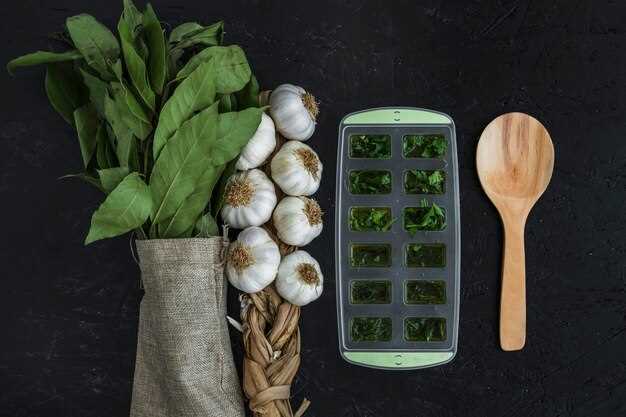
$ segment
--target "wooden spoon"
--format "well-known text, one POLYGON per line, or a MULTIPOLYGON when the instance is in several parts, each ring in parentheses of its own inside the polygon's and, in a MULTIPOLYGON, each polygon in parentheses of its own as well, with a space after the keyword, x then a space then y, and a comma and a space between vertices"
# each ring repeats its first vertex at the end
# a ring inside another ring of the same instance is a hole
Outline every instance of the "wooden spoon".
POLYGON ((554 164, 554 148, 550 137, 544 126, 531 116, 521 113, 507 113, 496 118, 485 128, 478 143, 476 159, 478 173, 482 187, 499 212, 504 226, 504 253, 502 277, 500 316, 500 340, 501 348, 506 351, 521 350, 525 344, 526 320, 524 232, 526 220, 533 206, 546 189, 551 178, 554 164))

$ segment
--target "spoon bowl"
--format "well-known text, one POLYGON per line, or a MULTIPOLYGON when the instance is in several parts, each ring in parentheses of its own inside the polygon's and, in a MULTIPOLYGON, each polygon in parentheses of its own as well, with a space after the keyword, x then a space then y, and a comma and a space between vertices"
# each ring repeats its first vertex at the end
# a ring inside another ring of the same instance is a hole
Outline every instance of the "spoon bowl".
POLYGON ((499 212, 503 223, 505 235, 500 314, 500 343, 503 350, 519 350, 525 345, 526 323, 524 232, 527 217, 534 205, 547 188, 552 175, 554 163, 554 148, 548 132, 538 120, 524 113, 507 113, 496 118, 484 129, 478 144, 476 158, 477 170, 482 187, 499 212))

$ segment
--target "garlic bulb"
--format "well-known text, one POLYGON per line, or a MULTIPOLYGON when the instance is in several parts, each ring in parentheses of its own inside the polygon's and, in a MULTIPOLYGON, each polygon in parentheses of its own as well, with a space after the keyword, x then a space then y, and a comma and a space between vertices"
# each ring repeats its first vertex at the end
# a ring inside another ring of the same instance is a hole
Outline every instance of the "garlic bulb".
POLYGON ((255 293, 262 290, 275 279, 281 258, 278 246, 265 230, 259 227, 249 227, 241 232, 236 240, 230 247, 227 254, 226 273, 229 282, 238 289, 247 293, 255 293))
POLYGON ((308 244, 321 233, 323 227, 322 220, 322 212, 320 207, 315 200, 305 197, 285 197, 279 203, 273 213, 273 222, 280 240, 289 245, 298 246, 303 246, 308 244))
POLYGON ((304 141, 308 140, 314 133, 316 121, 319 111, 316 100, 314 96, 306 92, 303 88, 289 84, 283 84, 276 88, 270 95, 270 113, 275 123, 277 129, 282 135, 288 139, 304 141))
POLYGON ((305 195, 311 195, 317 191, 320 184, 323 167, 318 155, 306 144, 296 141, 287 141, 281 148, 271 161, 271 177, 281 189, 286 194, 294 196, 305 195))
POLYGON ((268 221, 277 202, 276 192, 272 181, 261 171, 257 169, 253 169, 235 174, 229 179, 225 188, 225 192, 224 205, 221 210, 222 219, 229 225, 235 228, 242 229, 251 226, 259 226, 268 221))
POLYGON ((255 133, 244 148, 242 149, 241 154, 236 164, 237 170, 248 170, 260 166, 270 155, 274 150, 276 146, 275 126, 271 118, 263 112, 260 124, 255 133))
POLYGON ((293 304, 299 306, 303 306, 317 299, 322 294, 323 288, 323 276, 318 262, 304 250, 298 250, 284 257, 280 264, 275 283, 277 291, 284 299, 293 304))

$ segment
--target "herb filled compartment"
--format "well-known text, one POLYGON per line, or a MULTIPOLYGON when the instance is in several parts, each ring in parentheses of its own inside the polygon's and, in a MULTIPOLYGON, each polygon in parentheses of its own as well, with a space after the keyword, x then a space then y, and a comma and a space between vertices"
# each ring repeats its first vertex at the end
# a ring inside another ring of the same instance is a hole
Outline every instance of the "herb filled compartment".
POLYGON ((458 176, 454 124, 447 115, 419 109, 394 109, 384 108, 355 113, 344 118, 341 123, 337 178, 336 236, 337 297, 340 351, 345 360, 359 365, 388 369, 414 369, 445 363, 454 357, 457 344, 460 234, 458 200, 458 176))

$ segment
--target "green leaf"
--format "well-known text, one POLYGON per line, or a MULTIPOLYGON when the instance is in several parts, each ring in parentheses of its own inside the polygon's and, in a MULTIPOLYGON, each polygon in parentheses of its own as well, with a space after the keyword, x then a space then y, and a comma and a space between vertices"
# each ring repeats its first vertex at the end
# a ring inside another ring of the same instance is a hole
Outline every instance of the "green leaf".
POLYGON ((242 90, 237 92, 236 95, 238 107, 241 110, 251 107, 260 107, 258 97, 260 90, 258 82, 255 76, 251 74, 250 80, 242 90))
POLYGON ((107 95, 105 98, 105 111, 106 117, 114 132, 116 139, 115 153, 119 162, 120 166, 129 167, 131 171, 138 170, 139 165, 136 141, 133 131, 129 128, 128 124, 134 121, 133 117, 128 110, 122 96, 118 95, 113 99, 107 95))
POLYGON ((166 47, 164 33, 158 18, 151 5, 148 4, 143 16, 144 26, 144 31, 149 52, 149 65, 148 65, 151 84, 154 91, 158 94, 162 94, 167 71, 166 54, 166 47))
POLYGON ((223 31, 224 25, 222 21, 220 21, 205 28, 197 23, 193 22, 184 23, 175 28, 171 33, 169 38, 170 48, 184 49, 196 45, 216 46, 222 44, 223 38, 223 31))
POLYGON ((79 140, 80 148, 85 168, 87 168, 93 156, 96 149, 97 139, 97 133, 100 123, 95 109, 92 104, 87 104, 79 108, 74 111, 74 118, 79 140))
POLYGON ((215 236, 219 236, 219 228, 217 223, 214 217, 210 213, 206 213, 198 219, 196 223, 195 228, 196 237, 207 238, 215 236))
POLYGON ((45 81, 45 89, 50 102, 53 107, 69 124, 73 124, 74 120, 74 111, 83 105, 87 102, 87 93, 81 79, 76 72, 71 64, 65 63, 48 64, 45 81))
POLYGON ((112 192, 117 186, 129 173, 128 167, 115 167, 113 168, 103 169, 97 171, 99 176, 101 185, 103 190, 108 194, 112 192))
POLYGON ((101 169, 105 169, 115 167, 119 164, 115 155, 115 151, 110 139, 107 129, 105 124, 101 124, 97 132, 97 143, 96 158, 98 165, 101 169))
POLYGON ((254 134, 259 126, 263 110, 259 108, 251 108, 238 112, 219 114, 218 125, 217 139, 212 147, 211 154, 212 161, 214 165, 222 165, 227 163, 236 157, 254 134))
POLYGON ((217 102, 185 122, 177 132, 167 143, 155 163, 150 179, 150 188, 155 207, 152 217, 154 225, 173 216, 188 196, 193 193, 200 178, 208 167, 210 167, 211 143, 215 141, 217 130, 217 102))
POLYGON ((236 171, 236 164, 237 160, 234 159, 228 163, 223 171, 219 180, 217 188, 213 194, 211 202, 211 212, 214 217, 217 217, 224 204, 225 198, 225 191, 227 183, 230 178, 236 171))
POLYGON ((226 94, 228 95, 223 95, 219 100, 219 112, 222 113, 237 111, 237 100, 234 94, 226 94))
POLYGON ((214 187, 220 175, 223 170, 223 166, 219 167, 209 166, 203 173, 198 182, 192 194, 188 196, 182 204, 178 208, 172 217, 158 225, 158 238, 175 238, 184 237, 187 232, 192 230, 198 219, 201 216, 208 204, 214 187))
POLYGON ((216 92, 222 94, 229 94, 240 90, 246 86, 251 76, 251 71, 244 52, 240 47, 234 45, 229 47, 216 46, 207 48, 192 57, 186 65, 177 74, 177 79, 182 79, 188 76, 203 63, 212 60, 214 65, 216 92))
POLYGON ((154 136, 153 149, 154 158, 156 161, 161 151, 171 137, 181 126, 186 121, 195 113, 206 108, 215 102, 215 97, 214 74, 212 68, 212 63, 208 62, 197 67, 195 71, 178 86, 171 97, 165 104, 162 109, 154 136))
POLYGON ((65 179, 76 178, 81 180, 87 183, 92 185, 100 190, 104 192, 104 190, 101 183, 100 184, 100 180, 87 173, 80 173, 78 174, 71 174, 65 175, 59 178, 60 179, 65 179))
POLYGON ((124 0, 124 10, 121 18, 118 24, 118 31, 120 36, 122 49, 127 70, 134 85, 144 102, 153 112, 155 108, 155 95, 151 88, 144 59, 137 47, 139 43, 139 35, 141 31, 143 17, 136 8, 131 0, 124 0))
POLYGON ((7 65, 7 70, 12 76, 15 69, 19 67, 25 67, 52 63, 82 59, 82 54, 77 50, 70 50, 70 51, 59 53, 44 51, 39 51, 16 58, 10 61, 7 65))
POLYGON ((108 84, 104 81, 97 77, 91 74, 87 71, 81 68, 80 70, 84 83, 87 87, 89 92, 89 99, 96 109, 98 113, 102 116, 104 116, 104 99, 108 92, 108 84))
POLYGON ((66 25, 71 38, 75 46, 85 58, 86 62, 99 73, 105 80, 112 80, 114 76, 110 66, 118 60, 120 52, 119 43, 111 31, 99 22, 92 16, 85 14, 81 14, 67 19, 66 25))
MULTIPOLYGON (((137 116, 137 111, 141 112, 141 107, 130 90, 124 88, 122 84, 115 82, 111 84, 111 89, 115 106, 115 110, 111 109, 107 118, 110 116, 121 121, 122 125, 131 131, 138 139, 143 140, 149 135, 152 130, 151 124, 146 122, 139 116, 137 116)), ((116 131, 116 136, 124 135, 116 131)))
POLYGON ((120 235, 139 227, 147 220, 152 210, 153 205, 148 187, 141 178, 138 173, 131 173, 108 195, 106 199, 96 211, 92 217, 90 230, 84 244, 88 244, 101 239, 120 235))

